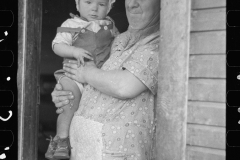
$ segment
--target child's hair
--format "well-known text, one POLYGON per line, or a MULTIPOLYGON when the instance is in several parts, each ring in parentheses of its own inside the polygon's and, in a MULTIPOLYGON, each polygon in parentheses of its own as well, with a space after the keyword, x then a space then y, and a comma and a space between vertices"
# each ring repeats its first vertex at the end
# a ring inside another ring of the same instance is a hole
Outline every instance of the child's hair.
MULTIPOLYGON (((111 9, 113 5, 113 2, 114 4, 116 0, 109 0, 109 7, 108 5, 109 9, 108 7, 108 14, 111 9)), ((80 0, 75 0, 76 4, 76 7, 78 11, 78 5, 80 0)))

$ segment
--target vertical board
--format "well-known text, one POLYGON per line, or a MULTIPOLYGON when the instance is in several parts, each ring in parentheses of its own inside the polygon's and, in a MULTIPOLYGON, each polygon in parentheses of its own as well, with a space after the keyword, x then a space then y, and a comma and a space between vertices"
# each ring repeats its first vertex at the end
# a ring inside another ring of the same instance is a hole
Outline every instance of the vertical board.
POLYGON ((19 7, 18 16, 18 35, 19 39, 18 44, 18 71, 17 75, 18 95, 18 144, 19 144, 18 151, 18 160, 33 160, 37 159, 37 149, 38 127, 38 118, 39 92, 39 81, 40 53, 41 31, 41 23, 42 1, 36 0, 18 0, 19 7))
POLYGON ((187 105, 187 96, 188 72, 190 28, 190 0, 161 0, 161 14, 160 32, 162 39, 160 43, 159 65, 158 76, 158 96, 156 113, 157 119, 156 138, 157 160, 185 160, 186 139, 187 105))

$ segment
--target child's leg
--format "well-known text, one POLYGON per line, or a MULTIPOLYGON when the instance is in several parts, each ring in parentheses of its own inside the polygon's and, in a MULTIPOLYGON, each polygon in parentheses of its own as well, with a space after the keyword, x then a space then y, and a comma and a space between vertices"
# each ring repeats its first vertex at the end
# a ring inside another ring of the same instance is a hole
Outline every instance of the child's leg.
POLYGON ((79 88, 75 82, 71 79, 67 77, 63 77, 62 79, 61 77, 60 83, 63 87, 64 90, 70 91, 73 93, 74 97, 73 102, 73 106, 70 105, 70 103, 62 108, 65 110, 58 116, 57 123, 57 134, 55 134, 61 138, 65 138, 68 137, 69 133, 69 129, 71 121, 75 111, 77 110, 79 106, 79 102, 81 97, 81 93, 79 88))
POLYGON ((73 105, 73 107, 69 104, 63 107, 64 111, 58 116, 57 123, 57 133, 53 140, 51 140, 46 153, 45 152, 45 157, 49 159, 68 159, 69 157, 69 137, 68 139, 70 124, 75 111, 78 109, 79 103, 81 97, 81 93, 79 88, 77 84, 74 81, 67 77, 62 77, 60 80, 61 85, 62 85, 64 90, 67 90, 72 92, 74 96, 74 100, 71 100, 73 105))

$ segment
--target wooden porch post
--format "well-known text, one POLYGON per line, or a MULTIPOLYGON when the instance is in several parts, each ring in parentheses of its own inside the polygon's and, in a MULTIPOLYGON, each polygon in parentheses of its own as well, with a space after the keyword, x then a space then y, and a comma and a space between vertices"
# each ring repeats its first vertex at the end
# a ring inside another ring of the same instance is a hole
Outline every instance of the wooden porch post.
POLYGON ((156 154, 158 160, 185 160, 186 138, 187 112, 187 99, 188 77, 189 46, 190 30, 190 0, 161 0, 161 5, 160 32, 161 36, 160 47, 159 79, 158 86, 158 94, 156 114, 157 114, 156 144, 157 156, 156 154))
POLYGON ((37 160, 37 149, 38 127, 38 108, 40 100, 39 99, 39 81, 40 67, 41 29, 41 24, 42 0, 18 0, 18 7, 19 5, 18 14, 18 71, 17 75, 18 97, 18 160, 37 160))

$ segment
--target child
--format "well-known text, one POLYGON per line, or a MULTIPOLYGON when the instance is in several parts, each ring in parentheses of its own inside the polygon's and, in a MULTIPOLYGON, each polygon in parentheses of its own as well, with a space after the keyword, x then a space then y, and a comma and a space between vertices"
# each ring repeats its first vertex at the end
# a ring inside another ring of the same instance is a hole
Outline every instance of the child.
MULTIPOLYGON (((103 64, 109 57, 111 44, 113 39, 119 33, 115 27, 113 22, 107 15, 111 8, 115 0, 75 0, 77 9, 80 13, 80 17, 72 15, 71 14, 72 18, 66 20, 57 30, 57 34, 52 44, 53 51, 59 56, 64 57, 64 61, 68 59, 75 59, 78 61, 78 65, 84 64, 84 60, 93 60, 99 69, 103 64)), ((68 90, 72 92, 74 96, 74 100, 64 107, 64 112, 58 116, 57 123, 57 132, 55 138, 51 139, 45 157, 49 159, 65 159, 69 158, 69 152, 70 148, 69 141, 69 129, 72 118, 74 113, 78 108, 81 95, 83 89, 83 85, 65 76, 63 70, 57 70, 54 74, 58 82, 62 85, 64 90, 68 90)))

